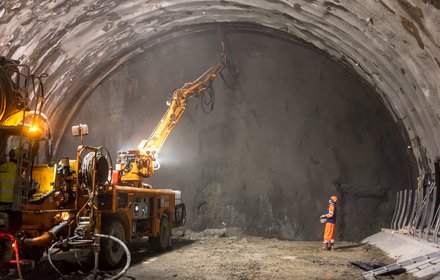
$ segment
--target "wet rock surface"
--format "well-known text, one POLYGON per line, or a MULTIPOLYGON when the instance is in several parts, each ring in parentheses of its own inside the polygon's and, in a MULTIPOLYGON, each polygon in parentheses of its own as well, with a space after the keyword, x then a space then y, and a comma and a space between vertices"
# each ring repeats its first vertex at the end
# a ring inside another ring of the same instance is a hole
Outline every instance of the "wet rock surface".
MULTIPOLYGON (((319 53, 294 40, 276 37, 271 33, 230 29, 224 36, 231 63, 224 72, 225 81, 220 77, 214 81, 215 103, 213 112, 205 115, 200 100, 193 99, 159 154, 160 168, 149 182, 155 188, 164 187, 182 189, 188 215, 187 228, 199 231, 207 228, 238 227, 251 235, 297 240, 319 240, 322 234, 318 218, 325 210, 329 196, 335 194, 339 196, 338 213, 338 239, 359 240, 389 225, 394 208, 396 191, 411 186, 412 163, 405 145, 394 122, 373 91, 348 71, 319 53)), ((90 133, 84 140, 88 145, 107 146, 115 159, 117 151, 136 148, 140 141, 148 137, 166 110, 165 102, 172 90, 197 77, 210 66, 220 62, 220 39, 216 30, 178 39, 148 50, 116 71, 101 83, 75 116, 69 125, 88 122, 90 133)), ((79 139, 64 135, 58 156, 74 155, 79 139)))

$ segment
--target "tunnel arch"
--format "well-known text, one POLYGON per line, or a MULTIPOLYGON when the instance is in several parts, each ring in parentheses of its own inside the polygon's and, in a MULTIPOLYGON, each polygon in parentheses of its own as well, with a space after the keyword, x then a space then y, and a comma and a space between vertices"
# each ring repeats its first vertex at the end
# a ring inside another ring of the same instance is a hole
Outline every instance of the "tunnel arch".
POLYGON ((2 53, 27 63, 37 72, 48 72, 51 76, 48 82, 48 114, 53 120, 54 134, 59 137, 64 131, 66 122, 78 106, 97 84, 117 67, 156 41, 160 41, 168 35, 196 24, 223 22, 249 23, 283 31, 299 38, 325 52, 336 60, 350 66, 374 88, 393 117, 406 130, 408 140, 421 169, 429 168, 430 159, 439 152, 438 133, 438 94, 440 65, 438 43, 439 7, 433 1, 379 1, 367 4, 363 1, 290 1, 286 0, 270 1, 156 1, 138 1, 117 3, 110 1, 55 2, 49 1, 39 3, 20 1, 7 1, 0 6, 0 22, 4 28, 0 32, 2 53))
MULTIPOLYGON (((191 101, 188 109, 162 150, 159 157, 163 166, 148 183, 156 187, 179 188, 187 205, 189 228, 199 230, 210 227, 236 226, 251 234, 301 240, 319 239, 320 225, 316 219, 325 206, 325 195, 335 192, 341 196, 342 210, 340 236, 350 240, 357 240, 388 224, 393 208, 395 191, 411 186, 411 169, 406 147, 392 119, 372 89, 351 71, 330 59, 323 53, 292 37, 273 34, 273 30, 251 29, 245 31, 241 25, 238 29, 224 30, 231 49, 230 60, 238 67, 239 87, 231 89, 220 78, 213 83, 217 94, 215 109, 210 116, 205 116, 196 99, 191 101)), ((92 145, 104 145, 114 153, 134 148, 154 127, 166 108, 165 101, 170 90, 202 73, 209 65, 218 63, 219 52, 217 31, 205 30, 171 39, 148 49, 117 69, 101 82, 75 116, 70 125, 85 121, 93 125, 85 143, 92 145), (171 69, 176 64, 183 67, 171 69)), ((60 155, 72 157, 78 140, 66 134, 61 142, 60 155)))

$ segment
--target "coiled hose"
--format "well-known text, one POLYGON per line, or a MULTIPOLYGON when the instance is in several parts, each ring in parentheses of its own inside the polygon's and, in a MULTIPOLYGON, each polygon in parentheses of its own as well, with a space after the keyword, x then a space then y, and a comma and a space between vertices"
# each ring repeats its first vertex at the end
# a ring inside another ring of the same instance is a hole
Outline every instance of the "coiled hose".
POLYGON ((131 255, 129 250, 127 246, 119 239, 113 236, 102 234, 94 234, 94 236, 102 238, 108 238, 118 243, 124 250, 127 258, 126 263, 123 269, 116 275, 109 279, 110 280, 114 280, 118 279, 124 275, 127 271, 130 265, 131 261, 131 255))
MULTIPOLYGON (((130 265, 131 261, 131 255, 129 250, 127 246, 119 239, 113 236, 108 235, 104 234, 94 234, 94 237, 105 238, 110 239, 115 242, 119 244, 123 249, 125 251, 126 257, 126 263, 124 267, 117 275, 113 276, 110 278, 107 279, 109 280, 114 280, 118 279, 124 275, 127 271, 130 265)), ((59 241, 53 244, 50 248, 48 252, 48 258, 49 262, 56 272, 63 278, 64 276, 56 267, 53 263, 51 257, 51 250, 62 243, 59 241)), ((76 236, 69 238, 69 244, 71 243, 77 245, 83 245, 87 243, 91 243, 93 241, 89 240, 83 240, 85 241, 73 240, 77 238, 77 236, 76 236)))

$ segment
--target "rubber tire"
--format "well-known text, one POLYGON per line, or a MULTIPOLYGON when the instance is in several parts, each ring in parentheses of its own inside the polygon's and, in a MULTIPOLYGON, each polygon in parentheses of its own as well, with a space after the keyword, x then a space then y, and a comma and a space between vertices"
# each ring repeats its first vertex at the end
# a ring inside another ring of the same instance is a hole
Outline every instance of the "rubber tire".
MULTIPOLYGON (((101 238, 100 250, 99 263, 101 268, 116 268, 120 264, 123 259, 125 255, 124 249, 117 243, 111 240, 105 238, 101 238)), ((119 220, 113 220, 108 222, 103 223, 101 232, 104 234, 116 237, 125 243, 126 242, 125 235, 125 231, 123 226, 119 220)))
POLYGON ((157 237, 149 237, 149 240, 150 248, 154 250, 162 252, 167 250, 171 248, 171 239, 170 228, 169 224, 168 217, 167 215, 163 215, 161 219, 159 236, 157 237))

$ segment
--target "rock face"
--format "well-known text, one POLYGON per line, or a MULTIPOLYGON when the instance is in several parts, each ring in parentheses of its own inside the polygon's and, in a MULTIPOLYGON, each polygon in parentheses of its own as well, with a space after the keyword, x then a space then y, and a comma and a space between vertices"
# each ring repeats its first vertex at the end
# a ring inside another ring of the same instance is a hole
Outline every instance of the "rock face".
MULTIPOLYGON (((164 186, 181 189, 188 208, 188 228, 199 230, 207 228, 238 227, 250 234, 298 240, 319 240, 323 231, 318 219, 326 208, 329 195, 339 195, 338 239, 358 240, 389 225, 393 211, 396 191, 410 186, 417 166, 395 123, 375 92, 355 75, 319 52, 299 42, 266 29, 252 30, 238 29, 229 25, 220 36, 226 44, 231 64, 224 71, 224 78, 215 79, 215 108, 210 114, 205 114, 200 100, 191 100, 185 113, 160 153, 161 168, 149 182, 156 188, 164 186)), ((173 89, 195 78, 210 66, 220 61, 219 32, 213 29, 174 39, 148 49, 117 69, 101 82, 71 120, 69 124, 88 123, 91 133, 86 139, 86 144, 107 146, 112 152, 115 160, 117 151, 136 147, 141 139, 148 137, 166 109, 165 101, 173 89)), ((65 135, 57 155, 68 155, 73 157, 77 140, 65 135)))

